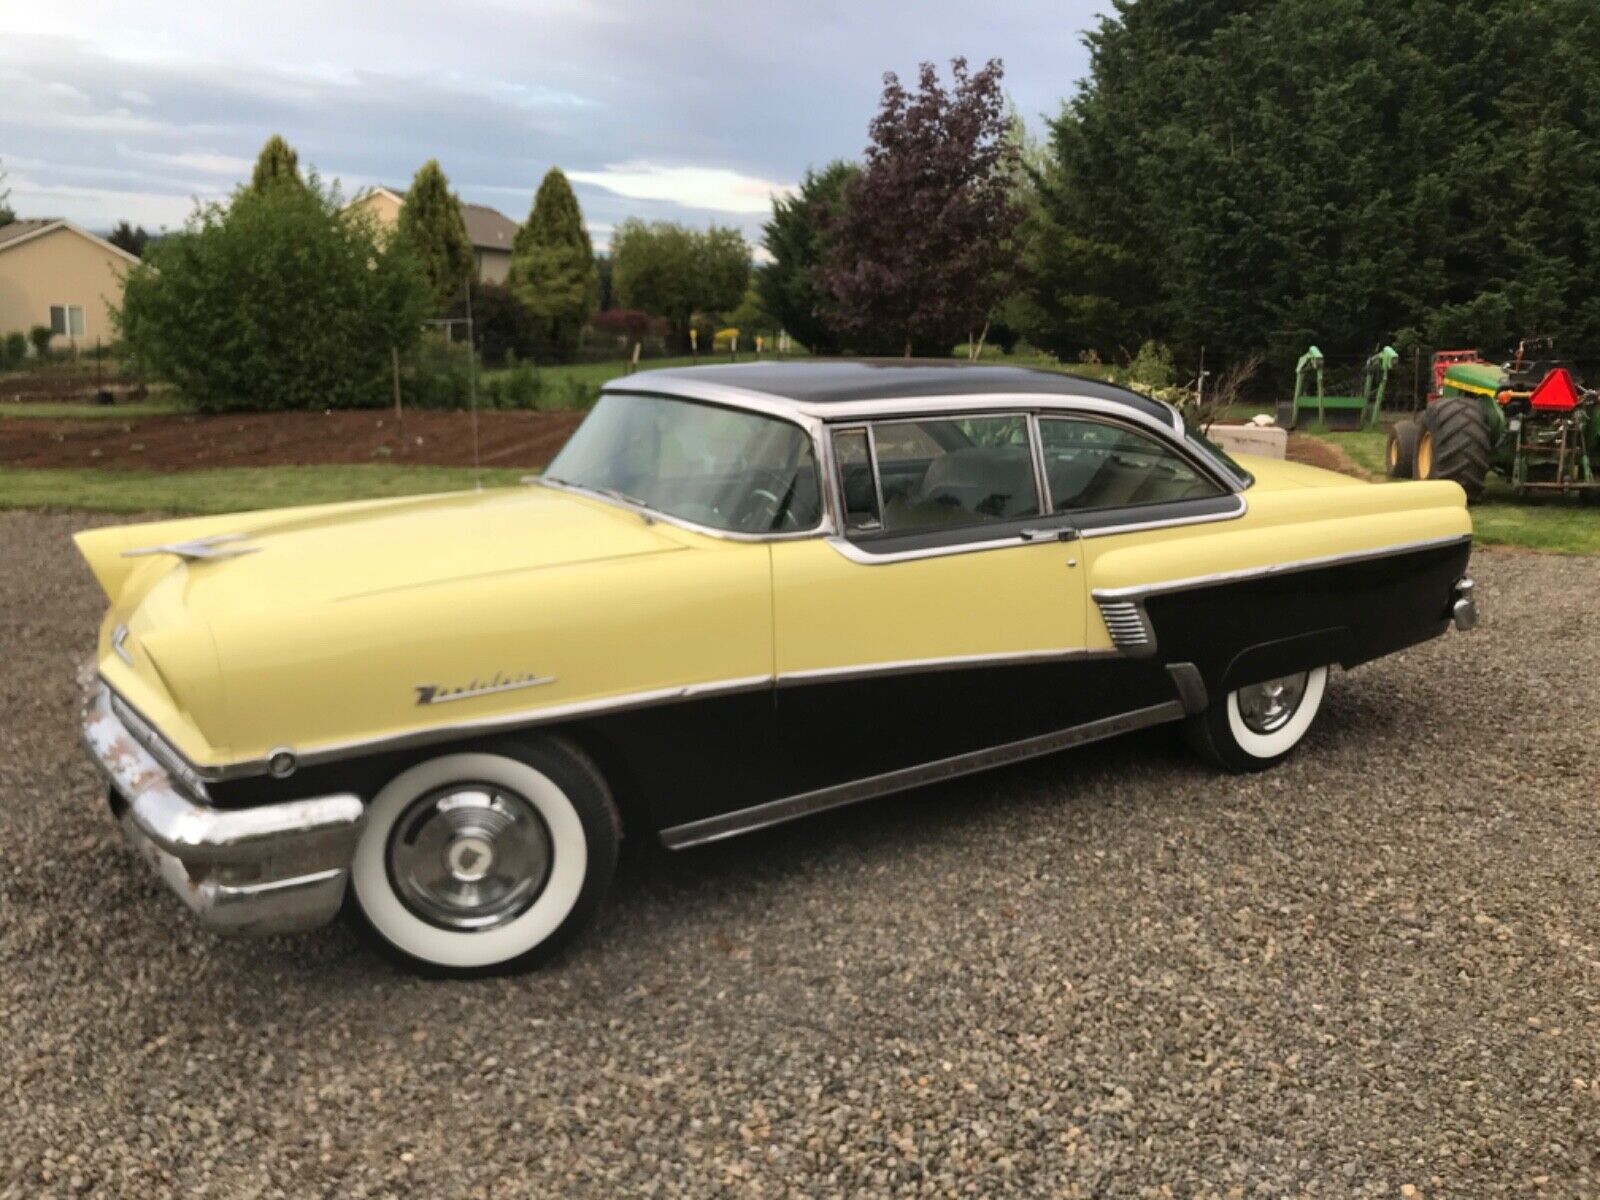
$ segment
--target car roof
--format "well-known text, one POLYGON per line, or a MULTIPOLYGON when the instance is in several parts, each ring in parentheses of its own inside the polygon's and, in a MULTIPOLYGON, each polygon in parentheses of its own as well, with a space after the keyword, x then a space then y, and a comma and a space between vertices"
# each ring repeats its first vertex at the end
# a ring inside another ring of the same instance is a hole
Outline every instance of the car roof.
POLYGON ((1171 409, 1165 404, 1127 388, 1084 377, 1041 368, 973 364, 957 361, 894 358, 890 359, 839 359, 755 362, 645 371, 608 382, 607 391, 649 392, 658 388, 681 396, 703 391, 708 399, 732 390, 824 413, 829 406, 844 406, 856 402, 997 395, 1028 395, 1091 398, 1123 406, 1165 424, 1171 420, 1171 409))

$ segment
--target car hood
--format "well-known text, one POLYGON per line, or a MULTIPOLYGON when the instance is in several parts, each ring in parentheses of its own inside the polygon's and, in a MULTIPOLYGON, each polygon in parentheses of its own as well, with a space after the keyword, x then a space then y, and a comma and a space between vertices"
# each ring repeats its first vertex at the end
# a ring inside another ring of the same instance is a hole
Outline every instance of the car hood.
POLYGON ((202 620, 219 613, 234 615, 264 608, 302 607, 480 578, 681 549, 686 545, 671 527, 605 502, 541 486, 376 501, 113 528, 78 535, 78 544, 115 604, 124 607, 157 587, 181 586, 182 606, 190 617, 202 620))

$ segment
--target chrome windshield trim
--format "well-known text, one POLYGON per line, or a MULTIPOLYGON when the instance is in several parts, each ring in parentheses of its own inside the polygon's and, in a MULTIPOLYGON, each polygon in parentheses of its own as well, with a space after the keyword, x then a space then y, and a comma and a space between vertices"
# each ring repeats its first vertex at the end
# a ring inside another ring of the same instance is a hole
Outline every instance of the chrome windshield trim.
POLYGON ((1255 578, 1306 571, 1331 566, 1378 559, 1427 550, 1472 543, 1471 534, 1465 534, 1418 540, 1375 549, 1356 551, 1202 575, 1149 584, 1107 589, 1093 588, 1092 595, 1096 601, 1135 598, 1220 585, 1255 578))
POLYGON ((1027 651, 965 655, 899 660, 782 672, 777 677, 778 686, 783 687, 842 681, 859 678, 901 675, 927 672, 1081 660, 1121 657, 1116 651, 1095 650, 1084 647, 1074 647, 1027 651))
POLYGON ((732 812, 663 829, 658 836, 665 847, 673 850, 709 843, 861 801, 1063 750, 1158 724, 1181 719, 1186 715, 1183 702, 1173 700, 1045 734, 774 800, 732 812))
MULTIPOLYGON (((753 544, 811 539, 830 535, 834 529, 831 512, 825 507, 818 524, 804 530, 757 534, 726 530, 704 525, 645 505, 633 503, 612 493, 598 491, 578 484, 548 479, 542 476, 531 475, 522 477, 522 483, 579 495, 632 513, 647 521, 656 521, 702 535, 722 540, 753 544)), ((824 467, 818 462, 819 486, 825 486, 824 467)))

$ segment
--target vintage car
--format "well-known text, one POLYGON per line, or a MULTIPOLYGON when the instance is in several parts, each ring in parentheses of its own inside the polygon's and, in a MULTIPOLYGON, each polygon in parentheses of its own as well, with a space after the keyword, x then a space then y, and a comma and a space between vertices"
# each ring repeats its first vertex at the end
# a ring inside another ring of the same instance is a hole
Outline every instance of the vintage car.
POLYGON ((462 974, 531 965, 582 925, 608 888, 624 831, 682 849, 928 783, 1172 721, 1221 767, 1244 772, 1276 764, 1302 740, 1323 703, 1329 674, 1473 623, 1469 518, 1461 488, 1450 482, 1371 484, 1290 462, 1233 460, 1187 426, 1174 409, 1135 392, 1065 374, 1001 367, 829 361, 650 371, 614 381, 545 473, 519 487, 93 529, 75 540, 109 598, 82 727, 126 834, 204 923, 223 930, 275 932, 313 927, 344 910, 384 948, 422 970, 462 974))

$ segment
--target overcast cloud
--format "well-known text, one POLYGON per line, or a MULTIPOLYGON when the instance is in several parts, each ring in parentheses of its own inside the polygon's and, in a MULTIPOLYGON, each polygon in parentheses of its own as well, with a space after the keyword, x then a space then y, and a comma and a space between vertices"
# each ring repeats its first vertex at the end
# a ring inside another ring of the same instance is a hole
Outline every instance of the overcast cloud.
POLYGON ((792 187, 808 166, 860 154, 885 70, 911 76, 920 60, 1003 58, 1008 93, 1035 131, 1087 71, 1081 36, 1109 0, 1064 0, 1058 3, 781 3, 769 1, 634 4, 572 0, 347 3, 291 0, 267 5, 164 0, 138 5, 12 5, 0 45, 0 165, 8 172, 12 206, 23 216, 64 216, 101 231, 123 218, 152 228, 180 226, 196 200, 222 198, 242 178, 264 139, 276 131, 348 195, 376 182, 403 187, 423 160, 437 156, 461 196, 523 219, 540 176, 553 164, 569 172, 599 244, 624 216, 735 224, 756 240, 773 192, 792 187))

